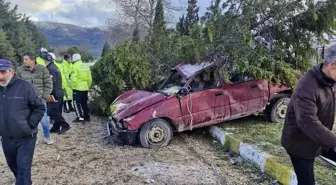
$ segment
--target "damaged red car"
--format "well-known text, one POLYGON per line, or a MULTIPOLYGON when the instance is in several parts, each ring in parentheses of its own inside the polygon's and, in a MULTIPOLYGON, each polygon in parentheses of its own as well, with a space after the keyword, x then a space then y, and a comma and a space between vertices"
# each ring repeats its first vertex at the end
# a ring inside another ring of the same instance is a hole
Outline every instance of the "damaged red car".
POLYGON ((270 83, 265 80, 255 79, 252 75, 236 73, 232 70, 226 75, 222 75, 228 68, 223 65, 221 66, 210 60, 205 60, 200 64, 181 64, 172 70, 170 75, 159 88, 156 92, 149 92, 136 90, 132 90, 122 94, 112 103, 111 108, 112 114, 107 124, 107 128, 109 135, 119 138, 125 144, 132 144, 139 141, 142 146, 146 148, 153 148, 167 146, 173 138, 173 133, 216 124, 231 120, 248 116, 253 114, 258 115, 263 114, 272 122, 282 122, 285 117, 288 102, 292 92, 287 86, 270 83), (228 76, 227 80, 224 76, 228 76))

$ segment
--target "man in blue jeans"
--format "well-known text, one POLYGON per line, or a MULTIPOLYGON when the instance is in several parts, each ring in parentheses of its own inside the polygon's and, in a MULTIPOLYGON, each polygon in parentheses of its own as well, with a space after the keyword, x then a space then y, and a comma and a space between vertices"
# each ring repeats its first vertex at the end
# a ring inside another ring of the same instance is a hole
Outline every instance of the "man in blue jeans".
MULTIPOLYGON (((51 101, 50 98, 51 93, 53 88, 50 74, 48 70, 45 66, 38 64, 37 63, 35 59, 36 58, 34 54, 30 53, 26 53, 25 55, 24 53, 24 64, 17 69, 17 75, 24 80, 29 82, 32 83, 39 93, 39 96, 42 97, 44 104, 46 108, 46 101, 51 101)), ((54 143, 54 142, 50 134, 50 129, 48 116, 46 111, 41 121, 42 126, 43 130, 44 138, 45 143, 49 144, 49 145, 54 143)))
POLYGON ((29 83, 14 76, 14 71, 11 62, 7 60, 0 59, 0 134, 3 150, 8 166, 13 173, 16 179, 15 185, 32 185, 31 176, 31 169, 33 158, 36 142, 36 137, 38 130, 38 125, 45 111, 45 107, 35 88, 29 83))

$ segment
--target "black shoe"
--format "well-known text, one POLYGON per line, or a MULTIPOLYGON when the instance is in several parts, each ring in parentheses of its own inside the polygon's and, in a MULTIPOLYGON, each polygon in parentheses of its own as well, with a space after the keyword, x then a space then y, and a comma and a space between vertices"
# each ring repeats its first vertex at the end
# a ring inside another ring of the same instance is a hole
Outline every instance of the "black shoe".
POLYGON ((87 122, 91 122, 91 119, 89 118, 84 118, 84 121, 87 122))
POLYGON ((60 129, 58 128, 53 127, 50 129, 50 133, 59 133, 60 131, 60 129))
POLYGON ((66 109, 64 109, 63 112, 66 113, 70 113, 70 110, 66 109))
POLYGON ((70 125, 69 127, 62 127, 62 128, 59 132, 58 134, 64 134, 71 129, 70 125))

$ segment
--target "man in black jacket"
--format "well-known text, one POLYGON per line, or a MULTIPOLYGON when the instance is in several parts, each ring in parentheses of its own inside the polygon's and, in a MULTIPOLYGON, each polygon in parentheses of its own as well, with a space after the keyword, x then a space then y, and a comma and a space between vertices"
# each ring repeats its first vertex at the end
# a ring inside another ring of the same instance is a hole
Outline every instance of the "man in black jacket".
POLYGON ((3 151, 10 169, 13 173, 16 179, 16 185, 28 185, 32 184, 31 177, 31 167, 35 148, 38 129, 38 124, 44 115, 45 107, 35 88, 29 83, 14 76, 14 71, 11 62, 7 60, 0 59, 0 134, 2 143, 3 151))
POLYGON ((67 123, 62 115, 62 111, 64 92, 62 86, 62 79, 61 74, 57 66, 54 64, 53 59, 51 55, 48 54, 43 56, 43 58, 45 61, 46 66, 51 76, 53 85, 53 89, 51 95, 55 97, 55 102, 51 102, 47 104, 48 114, 50 117, 54 122, 52 129, 49 131, 52 133, 56 133, 63 134, 69 130, 70 128, 69 124, 67 123))

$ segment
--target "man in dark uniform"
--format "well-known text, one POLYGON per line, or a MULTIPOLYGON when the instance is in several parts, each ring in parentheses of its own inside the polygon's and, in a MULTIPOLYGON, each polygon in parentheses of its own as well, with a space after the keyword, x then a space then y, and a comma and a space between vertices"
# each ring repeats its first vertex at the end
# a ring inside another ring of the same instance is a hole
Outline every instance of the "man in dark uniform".
POLYGON ((45 61, 46 66, 51 76, 53 85, 53 89, 51 94, 54 98, 55 100, 54 102, 50 102, 47 104, 48 114, 50 117, 54 122, 52 129, 49 131, 52 133, 56 133, 63 134, 69 130, 70 128, 69 124, 67 123, 62 115, 62 111, 64 92, 62 86, 62 81, 61 74, 57 66, 54 64, 53 59, 51 55, 48 54, 43 56, 43 58, 45 61))
POLYGON ((32 185, 31 176, 31 170, 33 158, 36 142, 38 129, 38 125, 44 115, 45 107, 37 91, 32 84, 24 80, 17 78, 14 74, 12 63, 7 60, 0 59, 0 134, 3 150, 8 166, 13 173, 16 179, 15 185, 32 185))

